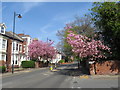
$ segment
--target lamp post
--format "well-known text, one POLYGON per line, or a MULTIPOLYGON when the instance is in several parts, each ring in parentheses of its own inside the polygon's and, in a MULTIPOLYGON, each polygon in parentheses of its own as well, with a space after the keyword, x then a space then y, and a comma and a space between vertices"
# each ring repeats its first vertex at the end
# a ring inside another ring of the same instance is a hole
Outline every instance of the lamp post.
POLYGON ((13 25, 13 55, 12 59, 13 57, 12 61, 13 59, 12 64, 12 75, 14 72, 14 48, 15 50, 14 45, 14 40, 15 28, 15 17, 18 16, 18 18, 22 18, 23 17, 19 14, 16 14, 16 12, 14 12, 13 25))

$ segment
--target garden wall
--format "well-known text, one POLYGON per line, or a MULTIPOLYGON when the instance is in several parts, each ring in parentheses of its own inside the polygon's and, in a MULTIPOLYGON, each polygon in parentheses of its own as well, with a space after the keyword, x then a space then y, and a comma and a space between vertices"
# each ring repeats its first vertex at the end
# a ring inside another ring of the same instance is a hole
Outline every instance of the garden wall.
POLYGON ((0 60, 0 66, 5 66, 5 61, 4 60, 0 60))
POLYGON ((35 67, 37 68, 48 67, 49 65, 49 64, 38 61, 36 62, 35 63, 35 67))
POLYGON ((112 60, 108 61, 96 62, 95 64, 91 64, 90 67, 90 74, 93 75, 96 73, 97 75, 101 75, 114 74, 120 74, 120 61, 117 61, 112 60), (95 68, 94 69, 94 67, 95 67, 95 68))

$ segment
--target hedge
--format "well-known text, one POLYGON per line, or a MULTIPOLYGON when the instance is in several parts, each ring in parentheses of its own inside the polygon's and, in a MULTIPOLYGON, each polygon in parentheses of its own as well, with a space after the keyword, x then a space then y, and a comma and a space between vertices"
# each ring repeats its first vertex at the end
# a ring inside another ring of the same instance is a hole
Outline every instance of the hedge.
POLYGON ((59 63, 64 63, 65 61, 64 60, 60 60, 59 63))
POLYGON ((35 61, 22 61, 21 65, 23 69, 24 68, 35 68, 35 61))
POLYGON ((0 66, 0 73, 4 73, 6 71, 6 67, 4 66, 0 66))

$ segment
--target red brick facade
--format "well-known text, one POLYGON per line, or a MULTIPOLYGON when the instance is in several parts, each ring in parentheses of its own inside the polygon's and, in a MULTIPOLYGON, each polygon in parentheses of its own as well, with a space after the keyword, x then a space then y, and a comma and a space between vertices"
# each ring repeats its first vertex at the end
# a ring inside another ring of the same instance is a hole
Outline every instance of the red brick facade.
POLYGON ((10 39, 8 39, 7 49, 7 53, 6 64, 7 71, 11 71, 11 62, 12 50, 12 40, 10 39))
POLYGON ((120 72, 120 61, 116 61, 113 60, 109 61, 98 62, 95 64, 91 64, 90 67, 90 74, 93 75, 95 74, 95 71, 97 75, 101 75, 114 74, 119 74, 120 72), (95 68, 94 69, 94 67, 95 67, 95 68))
POLYGON ((5 66, 5 64, 4 60, 0 60, 0 66, 5 66))
MULTIPOLYGON (((22 46, 22 53, 25 54, 26 48, 27 43, 25 39, 23 38, 24 41, 23 42, 22 44, 21 42, 22 46)), ((20 34, 16 34, 21 37, 24 36, 28 36, 30 35, 20 34)))

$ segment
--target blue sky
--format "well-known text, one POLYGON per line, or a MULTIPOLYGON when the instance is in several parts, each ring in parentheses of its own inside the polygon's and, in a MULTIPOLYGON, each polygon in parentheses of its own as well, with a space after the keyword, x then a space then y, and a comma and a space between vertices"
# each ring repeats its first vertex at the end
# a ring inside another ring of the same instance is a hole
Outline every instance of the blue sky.
POLYGON ((13 15, 14 11, 17 13, 23 14, 22 15, 23 18, 19 19, 20 18, 16 18, 16 33, 24 33, 29 35, 33 38, 38 38, 41 40, 46 41, 47 39, 48 38, 52 40, 57 44, 59 41, 58 37, 56 35, 57 31, 64 28, 65 24, 70 22, 74 20, 74 16, 77 15, 83 18, 84 14, 89 13, 89 10, 92 6, 92 2, 72 2, 3 2, 2 5, 2 22, 6 24, 7 28, 6 30, 8 31, 12 31, 13 19, 13 15))

